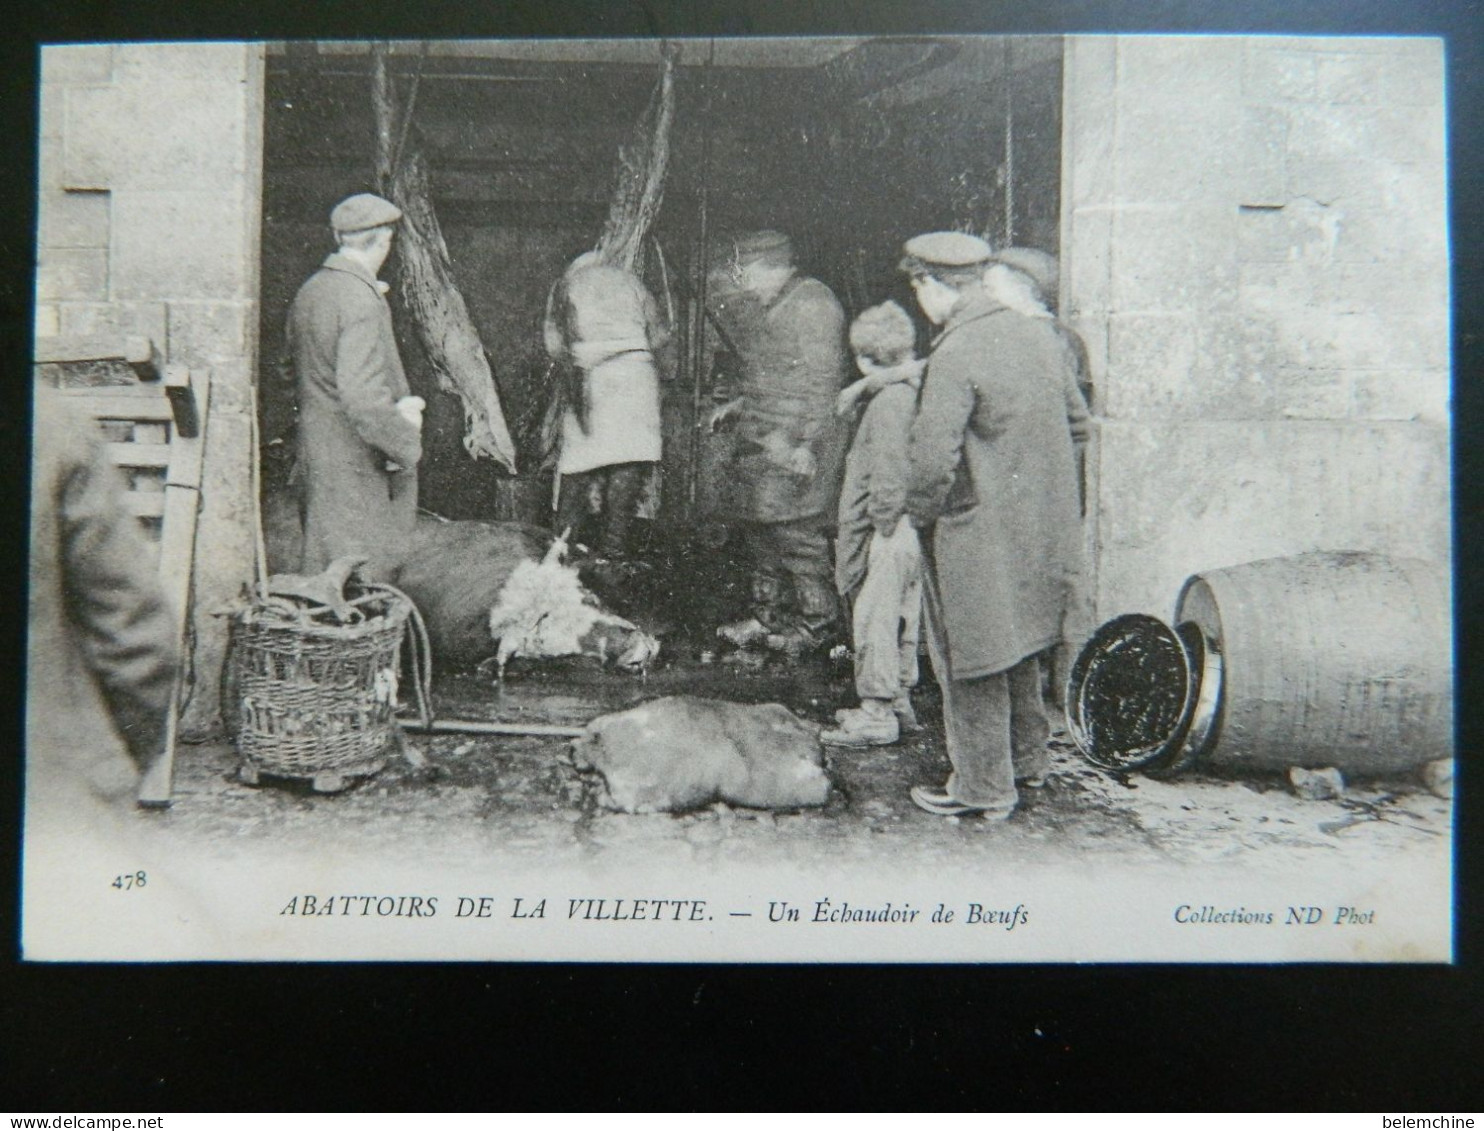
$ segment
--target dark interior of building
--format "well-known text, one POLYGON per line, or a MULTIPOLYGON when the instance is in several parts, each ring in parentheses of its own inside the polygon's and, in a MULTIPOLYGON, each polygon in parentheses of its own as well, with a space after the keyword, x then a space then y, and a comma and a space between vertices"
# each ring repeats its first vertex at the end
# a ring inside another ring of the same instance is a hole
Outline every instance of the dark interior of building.
MULTIPOLYGON (((902 239, 919 231, 952 228, 1056 252, 1059 218, 1061 45, 1057 38, 692 40, 681 43, 664 199, 645 259, 645 280, 675 321, 679 363, 665 391, 665 456, 661 515, 705 519, 724 440, 698 439, 697 421, 715 395, 709 348, 694 349, 697 289, 705 273, 705 251, 728 233, 768 226, 792 236, 802 269, 830 285, 850 315, 891 296, 911 308, 910 294, 896 268, 902 239)), ((452 518, 536 518, 551 489, 536 469, 548 385, 540 322, 549 289, 568 261, 597 242, 616 183, 618 149, 631 135, 657 85, 660 51, 658 42, 454 42, 393 44, 388 62, 395 86, 414 106, 405 144, 423 152, 455 275, 494 371, 523 474, 515 481, 490 461, 471 461, 462 445, 463 414, 456 396, 438 391, 393 292, 392 303, 410 383, 429 402, 420 495, 425 507, 452 518)), ((375 190, 370 45, 302 42, 279 45, 269 57, 265 143, 261 348, 266 490, 280 486, 292 451, 293 391, 280 370, 285 312, 298 286, 332 248, 326 214, 346 194, 375 190)))

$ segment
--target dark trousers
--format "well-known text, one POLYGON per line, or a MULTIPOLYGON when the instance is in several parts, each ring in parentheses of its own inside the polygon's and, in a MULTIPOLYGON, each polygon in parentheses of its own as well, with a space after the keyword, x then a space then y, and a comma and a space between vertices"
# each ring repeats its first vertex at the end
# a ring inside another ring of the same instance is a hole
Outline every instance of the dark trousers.
POLYGON ((924 606, 930 657, 942 691, 946 746, 953 769, 945 788, 948 794, 962 803, 988 807, 1013 806, 1019 798, 1015 782, 1045 773, 1050 757, 1046 746, 1050 730, 1042 699, 1041 654, 1028 655, 1006 671, 969 679, 950 679, 949 650, 941 594, 931 567, 924 571, 924 606))
POLYGON ((571 528, 573 541, 577 541, 580 529, 590 513, 589 501, 593 485, 597 485, 601 501, 601 524, 594 548, 601 557, 617 559, 627 556, 629 532, 651 465, 647 462, 632 462, 563 475, 556 519, 556 532, 571 528))
POLYGON ((814 636, 822 636, 836 624, 839 611, 834 585, 829 538, 823 520, 817 516, 788 522, 747 524, 743 534, 752 565, 752 613, 773 632, 785 633, 801 629, 814 636))

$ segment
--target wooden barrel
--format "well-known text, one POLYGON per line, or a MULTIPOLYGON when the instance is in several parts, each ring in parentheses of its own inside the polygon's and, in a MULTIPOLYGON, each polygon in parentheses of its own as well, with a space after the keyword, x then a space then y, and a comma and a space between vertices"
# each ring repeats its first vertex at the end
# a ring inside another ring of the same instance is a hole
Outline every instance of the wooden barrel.
POLYGON ((1261 561, 1197 574, 1186 581, 1177 604, 1175 623, 1195 622, 1223 660, 1220 716, 1201 760, 1210 766, 1273 768, 1331 766, 1356 774, 1386 774, 1452 755, 1451 623, 1446 573, 1435 563, 1360 553, 1316 553, 1261 561))

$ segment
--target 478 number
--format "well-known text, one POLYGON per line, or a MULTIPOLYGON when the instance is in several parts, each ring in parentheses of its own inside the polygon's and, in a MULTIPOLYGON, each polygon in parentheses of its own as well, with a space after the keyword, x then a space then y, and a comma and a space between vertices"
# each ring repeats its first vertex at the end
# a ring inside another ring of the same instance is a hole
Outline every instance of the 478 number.
POLYGON ((147 882, 147 876, 145 871, 141 870, 134 873, 120 874, 114 878, 110 886, 121 891, 126 891, 145 887, 147 882))

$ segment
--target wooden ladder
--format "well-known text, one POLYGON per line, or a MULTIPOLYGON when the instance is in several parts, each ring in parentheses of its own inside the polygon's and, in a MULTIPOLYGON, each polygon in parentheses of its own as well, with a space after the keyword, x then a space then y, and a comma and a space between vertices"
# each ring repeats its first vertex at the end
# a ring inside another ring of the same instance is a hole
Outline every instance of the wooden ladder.
POLYGON ((126 479, 125 507, 137 518, 155 555, 164 593, 175 620, 177 649, 183 659, 174 682, 164 748, 143 777, 137 801, 147 807, 167 807, 172 800, 174 761, 182 699, 191 608, 191 589, 211 381, 209 371, 164 364, 147 338, 38 338, 35 359, 41 379, 54 383, 80 413, 97 422, 109 458, 126 479))

